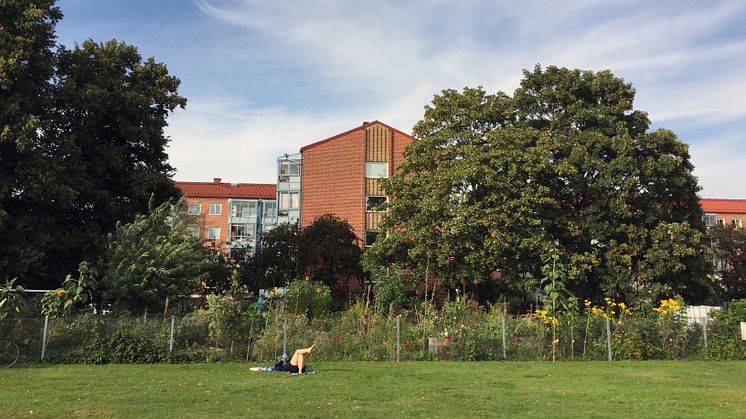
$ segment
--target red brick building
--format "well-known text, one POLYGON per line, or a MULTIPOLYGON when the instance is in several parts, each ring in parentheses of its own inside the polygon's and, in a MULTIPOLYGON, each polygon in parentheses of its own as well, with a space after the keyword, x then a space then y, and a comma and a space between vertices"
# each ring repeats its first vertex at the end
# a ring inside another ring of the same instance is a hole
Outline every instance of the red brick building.
POLYGON ((707 226, 722 225, 735 225, 742 228, 746 221, 746 199, 724 199, 700 198, 700 204, 704 213, 704 221, 707 226))
POLYGON ((370 246, 377 238, 379 221, 383 213, 376 206, 386 202, 388 198, 380 185, 380 179, 392 176, 397 168, 404 160, 402 154, 406 146, 412 142, 414 138, 407 134, 378 121, 364 123, 360 126, 301 148, 302 162, 300 220, 301 228, 309 225, 318 217, 326 213, 331 213, 340 218, 348 221, 365 246, 370 246))
POLYGON ((262 233, 275 225, 277 216, 276 201, 276 184, 224 183, 218 177, 211 182, 174 182, 186 198, 187 212, 197 219, 193 234, 204 239, 207 245, 213 242, 223 250, 234 247, 254 246, 262 233))

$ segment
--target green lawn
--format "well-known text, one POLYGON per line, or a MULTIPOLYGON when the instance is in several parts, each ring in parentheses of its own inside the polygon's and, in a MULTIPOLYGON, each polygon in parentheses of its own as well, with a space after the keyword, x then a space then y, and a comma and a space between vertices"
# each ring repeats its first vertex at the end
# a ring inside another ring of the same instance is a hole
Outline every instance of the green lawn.
POLYGON ((510 416, 535 417, 746 417, 746 362, 649 361, 645 362, 422 362, 386 363, 363 362, 311 363, 322 372, 313 375, 291 376, 286 373, 249 372, 249 364, 128 365, 42 365, 0 370, 0 417, 97 417, 257 417, 461 417, 510 416))

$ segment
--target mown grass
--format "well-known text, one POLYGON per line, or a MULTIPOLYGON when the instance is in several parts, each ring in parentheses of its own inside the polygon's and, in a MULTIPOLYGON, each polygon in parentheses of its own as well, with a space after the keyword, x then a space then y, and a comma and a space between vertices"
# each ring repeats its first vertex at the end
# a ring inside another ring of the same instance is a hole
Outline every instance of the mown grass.
POLYGON ((746 362, 666 361, 643 362, 419 362, 385 363, 366 362, 312 363, 321 373, 302 376, 291 376, 286 373, 250 373, 247 364, 126 365, 42 365, 0 370, 0 417, 373 417, 475 417, 498 416, 533 417, 746 417, 746 362))

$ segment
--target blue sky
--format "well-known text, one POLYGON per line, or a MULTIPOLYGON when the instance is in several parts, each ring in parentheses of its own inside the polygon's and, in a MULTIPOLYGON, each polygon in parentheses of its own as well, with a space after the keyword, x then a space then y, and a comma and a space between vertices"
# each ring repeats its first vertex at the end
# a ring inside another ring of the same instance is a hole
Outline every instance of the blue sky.
POLYGON ((177 169, 176 180, 209 181, 216 176, 230 182, 274 182, 276 156, 297 151, 302 146, 376 119, 408 132, 422 116, 424 107, 441 89, 482 85, 488 91, 513 93, 521 77, 521 70, 538 64, 597 70, 608 69, 637 88, 635 108, 648 112, 655 126, 671 129, 688 145, 704 197, 746 198, 746 9, 745 1, 507 1, 387 1, 130 0, 126 1, 62 0, 57 3, 65 16, 56 29, 60 43, 71 46, 88 38, 101 42, 114 38, 137 46, 142 55, 168 64, 170 73, 182 79, 180 93, 188 99, 187 109, 173 113, 168 130, 170 163, 177 169))

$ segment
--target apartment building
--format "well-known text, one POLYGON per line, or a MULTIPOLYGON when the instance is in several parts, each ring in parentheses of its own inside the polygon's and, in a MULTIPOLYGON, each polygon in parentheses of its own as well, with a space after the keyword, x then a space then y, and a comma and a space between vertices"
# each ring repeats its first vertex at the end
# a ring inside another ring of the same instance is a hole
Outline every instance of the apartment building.
MULTIPOLYGON (((371 246, 379 234, 379 222, 383 213, 378 206, 389 199, 381 187, 380 180, 392 176, 399 165, 404 161, 403 150, 414 140, 411 136, 379 121, 365 123, 347 131, 302 147, 299 155, 289 161, 287 156, 279 159, 278 167, 294 170, 293 161, 298 163, 300 171, 300 194, 288 196, 290 206, 295 205, 294 197, 300 198, 295 209, 299 211, 301 228, 309 225, 319 216, 329 213, 348 221, 364 246, 371 246)), ((284 205, 282 195, 278 195, 280 206, 284 205)), ((282 193, 282 188, 278 182, 278 194, 282 193)))
POLYGON ((746 199, 724 199, 700 198, 700 204, 704 212, 703 219, 707 227, 718 225, 734 225, 738 227, 743 227, 746 223, 746 199))
POLYGON ((263 233, 277 224, 276 184, 232 183, 225 183, 219 178, 214 178, 212 182, 174 182, 185 196, 188 214, 196 218, 196 225, 193 229, 193 234, 204 239, 206 244, 214 243, 225 251, 235 248, 248 246, 253 250, 263 233))

